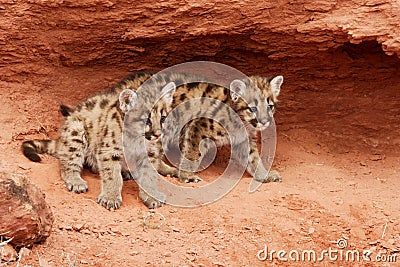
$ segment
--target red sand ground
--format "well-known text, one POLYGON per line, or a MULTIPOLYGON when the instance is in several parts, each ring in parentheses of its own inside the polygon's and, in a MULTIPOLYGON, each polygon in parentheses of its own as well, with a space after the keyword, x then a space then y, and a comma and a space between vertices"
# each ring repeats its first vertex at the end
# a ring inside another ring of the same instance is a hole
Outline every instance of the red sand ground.
MULTIPOLYGON (((323 61, 337 67, 320 72, 308 68, 302 76, 285 70, 281 72, 286 78, 282 89, 281 102, 276 118, 278 125, 278 145, 274 166, 282 173, 283 183, 265 184, 254 194, 247 193, 250 178, 247 174, 235 189, 221 200, 201 208, 187 209, 168 206, 157 209, 154 217, 149 217, 149 211, 138 198, 138 187, 134 181, 124 182, 122 209, 109 212, 95 203, 100 187, 99 177, 86 171, 83 175, 89 184, 89 192, 77 195, 67 191, 60 177, 56 159, 46 156, 42 163, 34 163, 24 158, 19 149, 21 142, 26 139, 56 137, 62 118, 57 110, 60 103, 73 105, 96 92, 105 90, 129 71, 106 66, 88 67, 55 68, 45 75, 20 76, 0 83, 0 120, 2 126, 0 130, 0 169, 26 174, 44 192, 55 216, 53 232, 46 242, 33 247, 30 255, 23 258, 20 265, 47 266, 292 266, 296 265, 315 266, 398 266, 399 263, 330 262, 326 256, 323 262, 303 263, 257 260, 257 253, 267 245, 269 250, 303 250, 314 249, 318 253, 329 248, 337 249, 336 240, 345 239, 348 247, 341 251, 371 249, 373 260, 379 252, 386 256, 397 255, 397 262, 400 260, 400 218, 400 179, 399 82, 399 59, 385 56, 380 52, 349 58, 342 50, 326 55, 323 61)), ((211 179, 222 172, 221 166, 216 164, 202 174, 205 179, 211 179)), ((281 63, 297 67, 305 64, 301 60, 281 63)))

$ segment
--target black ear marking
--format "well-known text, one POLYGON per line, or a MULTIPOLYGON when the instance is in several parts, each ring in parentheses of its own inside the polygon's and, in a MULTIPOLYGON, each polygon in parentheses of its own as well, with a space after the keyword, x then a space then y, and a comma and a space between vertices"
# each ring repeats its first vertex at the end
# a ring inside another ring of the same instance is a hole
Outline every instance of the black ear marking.
POLYGON ((65 105, 61 104, 59 109, 61 114, 65 117, 68 117, 74 110, 71 108, 65 105))

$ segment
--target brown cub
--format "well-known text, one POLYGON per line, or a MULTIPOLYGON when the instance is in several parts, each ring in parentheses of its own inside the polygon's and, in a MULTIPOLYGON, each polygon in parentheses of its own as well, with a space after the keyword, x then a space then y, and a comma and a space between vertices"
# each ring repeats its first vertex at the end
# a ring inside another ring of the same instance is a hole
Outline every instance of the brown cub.
MULTIPOLYGON (((88 166, 92 171, 100 173, 102 187, 101 192, 97 199, 98 203, 108 209, 116 209, 120 207, 122 202, 121 192, 122 188, 122 174, 130 173, 125 168, 122 146, 122 137, 124 114, 133 108, 137 101, 136 89, 153 74, 145 72, 138 72, 121 81, 108 92, 94 96, 84 101, 73 109, 62 105, 60 109, 65 118, 64 124, 60 130, 60 137, 55 140, 37 140, 25 141, 22 145, 23 154, 32 161, 37 162, 41 161, 39 154, 47 153, 59 159, 61 176, 65 183, 68 190, 78 193, 86 192, 88 188, 87 182, 81 178, 81 172, 84 165, 88 166)), ((152 118, 159 118, 166 115, 155 114, 161 112, 169 112, 172 95, 175 87, 173 83, 163 85, 162 92, 163 96, 152 111, 152 118)), ((150 208, 155 208, 163 204, 141 192, 141 197, 146 199, 145 204, 150 208)), ((154 132, 151 127, 147 127, 146 132, 154 132)), ((159 159, 159 154, 153 156, 159 159)), ((155 158, 154 162, 158 162, 155 158)))
MULTIPOLYGON (((230 107, 240 118, 243 122, 247 130, 249 137, 250 147, 250 151, 234 151, 241 158, 248 158, 247 170, 253 177, 257 181, 264 182, 281 181, 281 177, 277 171, 272 171, 268 172, 262 163, 257 145, 257 131, 264 130, 270 125, 283 81, 283 76, 277 76, 272 78, 268 78, 259 76, 250 76, 249 79, 231 81, 230 89, 205 82, 200 82, 177 85, 172 104, 173 109, 183 103, 186 112, 201 112, 201 109, 207 109, 207 113, 214 117, 218 116, 222 117, 221 122, 228 124, 233 123, 231 114, 227 113, 221 108, 224 104, 230 107), (186 101, 201 97, 219 100, 218 104, 208 107, 196 106, 186 101)), ((208 138, 214 141, 218 147, 229 143, 229 136, 223 127, 219 123, 212 119, 201 118, 190 121, 179 134, 172 128, 163 130, 165 135, 169 140, 168 135, 179 135, 179 140, 180 148, 184 157, 193 162, 200 162, 209 148, 205 142, 201 143, 203 139, 208 138)), ((182 182, 197 182, 202 180, 192 172, 181 170, 188 168, 181 162, 180 167, 169 174, 172 176, 178 176, 182 182)), ((184 80, 184 75, 180 80, 184 80)))

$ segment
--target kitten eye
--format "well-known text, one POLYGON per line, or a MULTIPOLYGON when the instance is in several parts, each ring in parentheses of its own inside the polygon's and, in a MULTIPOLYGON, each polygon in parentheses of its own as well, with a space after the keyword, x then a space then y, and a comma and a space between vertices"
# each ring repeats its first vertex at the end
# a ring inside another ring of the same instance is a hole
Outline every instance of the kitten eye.
POLYGON ((268 107, 269 110, 273 110, 274 108, 274 104, 269 104, 268 107))
POLYGON ((147 125, 151 124, 151 122, 150 118, 147 118, 142 121, 147 125))
POLYGON ((254 113, 257 111, 257 107, 249 107, 249 110, 254 113))
POLYGON ((166 116, 161 116, 160 122, 163 123, 165 122, 166 118, 166 116))

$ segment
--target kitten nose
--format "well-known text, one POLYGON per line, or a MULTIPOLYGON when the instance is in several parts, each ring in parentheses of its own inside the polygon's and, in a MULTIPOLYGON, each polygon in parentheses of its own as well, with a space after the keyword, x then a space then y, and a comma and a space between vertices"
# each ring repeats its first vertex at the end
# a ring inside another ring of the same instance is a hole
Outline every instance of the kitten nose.
POLYGON ((161 131, 157 131, 153 133, 154 140, 155 139, 159 139, 161 135, 161 131))
POLYGON ((269 116, 267 119, 263 119, 261 122, 262 125, 269 125, 270 121, 271 123, 271 119, 269 116))
POLYGON ((261 123, 258 123, 258 126, 262 132, 264 130, 271 125, 272 118, 270 116, 268 119, 264 119, 259 122, 261 123))

